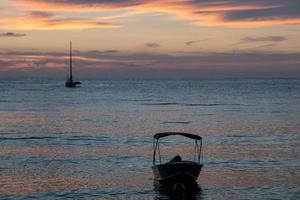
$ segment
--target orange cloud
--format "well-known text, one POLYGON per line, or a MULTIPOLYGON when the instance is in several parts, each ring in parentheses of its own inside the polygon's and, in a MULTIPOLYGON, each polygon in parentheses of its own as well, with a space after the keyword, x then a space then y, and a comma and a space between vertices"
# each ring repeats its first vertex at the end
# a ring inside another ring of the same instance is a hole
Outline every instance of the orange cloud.
POLYGON ((300 13, 298 17, 292 16, 285 18, 278 16, 274 12, 274 16, 268 17, 260 17, 258 21, 255 15, 251 16, 247 18, 237 18, 233 20, 225 18, 229 13, 242 12, 258 12, 275 9, 281 9, 282 5, 278 4, 252 3, 242 5, 236 4, 226 3, 226 1, 219 1, 219 3, 205 3, 205 1, 196 3, 191 3, 191 1, 177 0, 179 1, 153 1, 152 3, 146 4, 140 6, 142 10, 151 12, 152 11, 158 11, 164 13, 172 14, 175 19, 186 20, 192 25, 199 26, 218 26, 241 27, 266 26, 274 25, 291 24, 300 24, 300 13))
POLYGON ((117 28, 122 26, 117 24, 97 20, 97 19, 72 18, 56 16, 51 13, 47 12, 36 11, 34 12, 30 12, 14 17, 9 17, 5 18, 5 17, 0 18, 0 29, 21 30, 44 30, 67 29, 77 29, 98 28, 117 28))
POLYGON ((67 12, 65 11, 72 12, 91 12, 108 11, 116 9, 124 9, 137 6, 138 5, 143 4, 147 2, 147 0, 130 0, 116 1, 106 0, 102 1, 90 0, 83 1, 73 0, 49 0, 45 1, 41 0, 11 0, 17 5, 25 8, 36 9, 46 11, 62 11, 67 12))
POLYGON ((40 19, 35 19, 35 24, 30 23, 26 28, 59 29, 101 27, 114 27, 118 26, 110 23, 97 23, 96 19, 109 20, 127 17, 141 13, 154 12, 158 12, 170 14, 176 19, 188 21, 191 24, 197 26, 222 26, 245 27, 277 25, 288 24, 300 24, 300 11, 298 8, 298 0, 283 1, 271 0, 252 1, 216 0, 211 1, 205 0, 200 1, 184 0, 127 0, 119 1, 103 0, 99 1, 95 0, 88 0, 84 1, 78 0, 50 0, 46 1, 40 0, 10 0, 24 9, 58 12, 62 11, 72 13, 80 12, 85 13, 90 12, 103 14, 104 11, 121 11, 125 13, 117 15, 108 15, 104 17, 98 17, 91 19, 70 19, 66 18, 47 21, 41 24, 40 19))

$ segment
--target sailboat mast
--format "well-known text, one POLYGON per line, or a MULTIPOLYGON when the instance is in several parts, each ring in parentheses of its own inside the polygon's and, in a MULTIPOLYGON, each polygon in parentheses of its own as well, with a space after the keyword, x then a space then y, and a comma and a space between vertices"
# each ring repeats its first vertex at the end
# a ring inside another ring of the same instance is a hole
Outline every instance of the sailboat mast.
POLYGON ((70 41, 70 81, 72 81, 72 41, 70 41))

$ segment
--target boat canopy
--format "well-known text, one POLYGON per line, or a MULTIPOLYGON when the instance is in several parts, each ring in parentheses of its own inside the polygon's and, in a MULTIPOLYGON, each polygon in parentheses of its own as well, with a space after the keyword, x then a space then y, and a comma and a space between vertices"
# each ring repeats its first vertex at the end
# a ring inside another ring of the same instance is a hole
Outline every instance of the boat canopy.
POLYGON ((188 133, 176 132, 163 132, 161 133, 156 133, 153 137, 153 138, 158 140, 160 138, 172 135, 179 135, 193 139, 198 140, 202 140, 202 137, 201 136, 188 133))

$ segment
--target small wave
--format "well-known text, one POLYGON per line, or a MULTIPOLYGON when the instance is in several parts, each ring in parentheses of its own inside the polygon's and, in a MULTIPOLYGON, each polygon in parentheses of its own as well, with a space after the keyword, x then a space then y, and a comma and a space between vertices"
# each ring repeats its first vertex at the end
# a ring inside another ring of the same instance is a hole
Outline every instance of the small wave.
POLYGON ((161 105, 173 105, 188 106, 192 106, 190 107, 195 106, 205 107, 216 106, 242 106, 243 104, 234 103, 230 104, 213 103, 184 103, 168 102, 164 102, 160 103, 143 103, 140 105, 155 105, 153 106, 158 105, 158 106, 161 105))
POLYGON ((183 104, 181 105, 188 106, 219 106, 220 104, 211 103, 211 104, 196 103, 190 103, 192 104, 183 104))
POLYGON ((225 137, 231 137, 236 138, 234 137, 239 138, 245 138, 254 137, 258 137, 254 135, 228 135, 225 137))
POLYGON ((68 145, 77 145, 79 146, 84 145, 82 146, 92 145, 100 142, 101 143, 105 144, 107 140, 106 138, 108 137, 100 136, 92 136, 86 135, 88 136, 82 135, 76 135, 74 136, 65 136, 60 137, 61 141, 63 141, 63 144, 68 145))
POLYGON ((279 111, 280 110, 276 111, 273 111, 270 113, 275 114, 288 113, 288 111, 283 111, 285 110, 279 111))
POLYGON ((121 101, 137 102, 150 102, 155 100, 152 99, 121 99, 121 101))
POLYGON ((45 89, 41 89, 27 88, 29 89, 25 88, 27 89, 18 89, 18 91, 42 91, 45 89))
POLYGON ((186 121, 167 121, 165 122, 160 123, 162 124, 189 124, 192 122, 186 121))
POLYGON ((67 138, 64 140, 71 141, 97 141, 95 142, 99 141, 101 142, 106 141, 107 137, 101 136, 102 137, 88 136, 73 136, 68 138, 67 138))
POLYGON ((155 105, 153 106, 158 105, 158 106, 161 105, 181 105, 179 103, 171 102, 163 102, 161 103, 143 103, 140 105, 155 105))
POLYGON ((54 139, 57 137, 48 137, 50 136, 40 137, 35 136, 31 137, 22 137, 14 138, 4 137, 0 137, 0 141, 5 140, 35 140, 50 139, 54 139))
POLYGON ((227 104, 213 103, 192 103, 190 104, 183 104, 181 105, 188 106, 204 106, 202 107, 209 106, 242 106, 242 104, 227 104))

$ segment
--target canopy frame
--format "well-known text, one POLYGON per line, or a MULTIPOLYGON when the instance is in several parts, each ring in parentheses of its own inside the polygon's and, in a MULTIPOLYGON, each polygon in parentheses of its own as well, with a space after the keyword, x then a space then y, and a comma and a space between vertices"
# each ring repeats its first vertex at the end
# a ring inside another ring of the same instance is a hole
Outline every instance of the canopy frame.
POLYGON ((169 136, 178 135, 190 138, 191 139, 195 140, 194 157, 194 162, 198 162, 196 163, 201 164, 203 163, 202 141, 202 137, 198 135, 188 133, 178 132, 163 132, 161 133, 156 133, 153 137, 153 165, 156 165, 157 156, 155 155, 158 154, 158 156, 159 164, 163 164, 161 162, 161 156, 159 143, 159 139, 165 137, 169 136))

